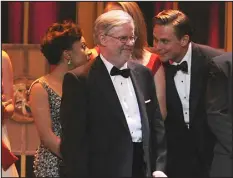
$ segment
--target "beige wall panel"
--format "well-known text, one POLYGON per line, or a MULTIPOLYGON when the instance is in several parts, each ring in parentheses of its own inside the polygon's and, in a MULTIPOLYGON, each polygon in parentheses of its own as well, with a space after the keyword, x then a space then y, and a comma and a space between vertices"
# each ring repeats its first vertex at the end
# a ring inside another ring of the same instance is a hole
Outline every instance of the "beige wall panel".
POLYGON ((23 144, 22 137, 22 124, 21 124, 10 119, 6 122, 6 123, 8 134, 11 146, 12 152, 18 155, 22 152, 22 147, 24 143, 23 144))
POLYGON ((90 48, 94 47, 93 38, 93 25, 96 18, 97 11, 96 6, 96 2, 77 2, 77 22, 83 30, 83 35, 86 41, 89 48, 90 48))
POLYGON ((5 51, 7 52, 11 59, 13 70, 14 78, 16 78, 20 76, 23 76, 24 74, 24 69, 25 61, 24 50, 19 48, 17 49, 6 49, 5 51))
POLYGON ((34 153, 39 145, 40 143, 40 142, 37 130, 36 131, 36 127, 34 123, 30 123, 32 124, 26 124, 26 139, 27 141, 25 147, 26 151, 26 155, 30 155, 34 154, 34 153))
POLYGON ((225 28, 225 50, 228 52, 232 52, 232 2, 226 2, 225 15, 225 19, 226 23, 225 28))
POLYGON ((103 13, 104 13, 104 2, 97 2, 97 17, 96 18, 103 13))
POLYGON ((30 77, 36 78, 40 77, 46 73, 46 66, 47 62, 42 54, 39 50, 35 49, 32 49, 28 51, 28 71, 29 76, 32 76, 30 77))
POLYGON ((18 155, 19 155, 22 153, 26 153, 26 155, 34 155, 36 150, 39 145, 40 142, 38 134, 34 123, 23 124, 18 122, 16 122, 13 120, 8 120, 7 124, 6 122, 8 133, 8 135, 10 140, 12 152, 18 155))
MULTIPOLYGON (((11 59, 13 67, 15 79, 22 78, 19 80, 15 80, 15 83, 20 83, 24 84, 28 80, 24 80, 28 77, 34 79, 39 77, 45 74, 48 70, 48 66, 47 62, 44 57, 40 51, 39 45, 15 44, 2 44, 3 48, 9 55, 11 59), (26 77, 25 79, 21 77, 26 77)), ((39 139, 37 131, 34 122, 29 121, 33 118, 28 118, 18 113, 22 110, 17 111, 19 112, 15 112, 13 116, 14 120, 10 119, 6 122, 9 137, 11 144, 12 152, 18 155, 22 154, 31 155, 35 154, 36 149, 39 144, 39 139)), ((21 96, 23 92, 19 92, 21 93, 17 96, 18 100, 22 100, 21 96)))

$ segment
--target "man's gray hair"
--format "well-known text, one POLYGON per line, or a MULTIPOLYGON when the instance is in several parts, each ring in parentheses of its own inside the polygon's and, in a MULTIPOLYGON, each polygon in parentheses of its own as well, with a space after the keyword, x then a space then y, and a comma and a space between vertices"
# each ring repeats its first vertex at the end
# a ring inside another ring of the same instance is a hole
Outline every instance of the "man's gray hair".
POLYGON ((120 26, 127 23, 134 23, 133 19, 132 18, 127 12, 120 10, 113 10, 109 11, 100 15, 96 20, 94 24, 94 34, 93 36, 95 45, 100 44, 99 37, 100 34, 104 34, 102 35, 108 34, 108 33, 111 29, 115 27, 120 26))

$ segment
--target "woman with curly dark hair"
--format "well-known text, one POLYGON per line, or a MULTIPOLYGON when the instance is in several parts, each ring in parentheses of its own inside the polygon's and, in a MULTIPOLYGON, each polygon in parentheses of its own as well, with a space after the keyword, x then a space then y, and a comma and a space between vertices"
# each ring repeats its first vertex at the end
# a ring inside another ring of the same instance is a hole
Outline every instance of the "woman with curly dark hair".
POLYGON ((59 167, 62 162, 61 156, 59 148, 60 144, 61 127, 60 120, 60 107, 62 92, 62 87, 64 74, 71 70, 75 69, 77 67, 81 66, 87 62, 89 58, 88 51, 80 28, 72 22, 66 21, 62 23, 55 23, 50 26, 42 40, 41 47, 41 51, 50 65, 55 65, 55 68, 48 74, 34 81, 29 91, 29 98, 30 106, 35 123, 41 142, 35 156, 34 165, 34 172, 36 177, 59 177, 59 167))

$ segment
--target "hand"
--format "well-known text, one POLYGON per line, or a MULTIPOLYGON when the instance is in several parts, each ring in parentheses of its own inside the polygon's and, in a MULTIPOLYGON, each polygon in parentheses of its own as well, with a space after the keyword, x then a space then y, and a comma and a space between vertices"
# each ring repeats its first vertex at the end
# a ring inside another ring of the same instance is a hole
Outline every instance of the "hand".
POLYGON ((7 100, 9 101, 4 101, 3 99, 2 104, 5 109, 9 104, 12 104, 12 99, 7 100))
POLYGON ((166 177, 168 176, 161 171, 154 171, 152 174, 153 177, 166 177))
POLYGON ((6 99, 4 94, 2 94, 2 101, 3 103, 6 99))
POLYGON ((11 99, 7 101, 2 101, 1 105, 2 113, 3 113, 2 117, 3 115, 2 120, 2 124, 4 124, 4 120, 12 116, 13 112, 12 107, 8 105, 14 104, 12 103, 12 99, 11 99))

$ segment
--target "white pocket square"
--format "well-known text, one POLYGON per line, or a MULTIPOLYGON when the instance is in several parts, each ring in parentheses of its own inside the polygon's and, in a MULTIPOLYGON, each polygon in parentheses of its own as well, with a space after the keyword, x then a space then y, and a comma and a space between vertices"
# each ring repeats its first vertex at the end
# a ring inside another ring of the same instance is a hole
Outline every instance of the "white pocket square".
POLYGON ((147 103, 151 102, 150 98, 149 100, 146 100, 145 103, 147 103))

